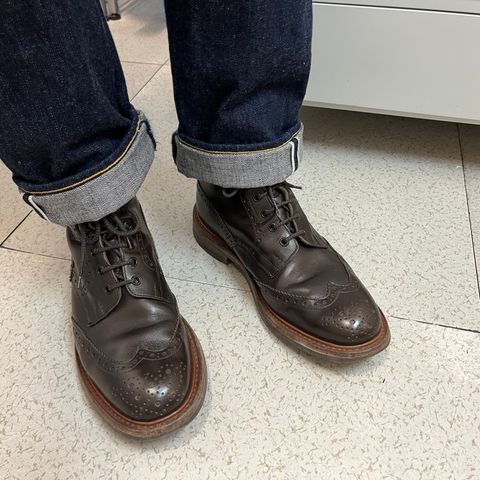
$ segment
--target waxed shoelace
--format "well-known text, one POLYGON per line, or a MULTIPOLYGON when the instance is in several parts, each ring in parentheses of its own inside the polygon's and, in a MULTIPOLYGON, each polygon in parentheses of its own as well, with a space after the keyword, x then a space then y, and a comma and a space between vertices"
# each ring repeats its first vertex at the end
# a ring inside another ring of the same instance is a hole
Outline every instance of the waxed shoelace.
POLYGON ((109 266, 99 269, 100 275, 109 271, 114 271, 118 281, 112 285, 107 285, 106 290, 108 292, 126 285, 135 283, 135 279, 124 279, 122 273, 122 267, 128 265, 132 264, 131 260, 125 261, 121 260, 120 248, 129 248, 128 239, 136 235, 140 229, 139 223, 135 216, 130 213, 122 216, 118 214, 114 213, 96 222, 89 222, 77 225, 80 235, 81 248, 80 261, 80 268, 78 274, 77 288, 81 285, 87 248, 98 243, 101 239, 103 246, 92 248, 91 253, 95 255, 106 252, 110 252, 120 260, 112 263, 111 261, 109 266))
MULTIPOLYGON (((258 201, 268 195, 273 205, 271 208, 263 210, 262 215, 266 218, 266 222, 271 221, 277 213, 278 218, 282 218, 281 211, 285 212, 286 217, 277 223, 270 223, 276 229, 284 225, 288 226, 290 233, 288 236, 282 238, 282 245, 287 245, 293 239, 301 236, 305 234, 304 229, 298 229, 295 220, 299 218, 299 214, 294 214, 291 206, 295 200, 294 198, 288 198, 278 203, 274 199, 279 196, 274 194, 278 193, 283 196, 282 190, 279 187, 288 188, 301 189, 302 187, 293 185, 287 182, 283 182, 272 186, 265 187, 265 190, 261 193, 257 193, 256 197, 258 201)), ((237 194, 241 189, 230 189, 224 188, 221 193, 227 198, 231 198, 237 194)))

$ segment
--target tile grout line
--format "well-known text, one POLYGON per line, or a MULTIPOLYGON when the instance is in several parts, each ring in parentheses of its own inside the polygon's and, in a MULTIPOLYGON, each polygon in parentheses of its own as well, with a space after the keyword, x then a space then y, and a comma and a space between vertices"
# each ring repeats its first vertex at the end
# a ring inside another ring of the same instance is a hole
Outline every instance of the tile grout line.
POLYGON ((163 64, 159 65, 159 68, 155 70, 155 71, 145 83, 141 88, 130 100, 130 102, 133 102, 136 97, 142 92, 154 77, 169 61, 169 58, 167 58, 167 59, 163 64))
POLYGON ((15 232, 25 221, 30 215, 32 212, 32 210, 31 209, 28 213, 15 227, 7 236, 4 240, 0 242, 0 247, 3 247, 5 243, 15 232))
POLYGON ((0 245, 0 249, 21 253, 23 253, 29 255, 39 256, 53 259, 65 261, 69 262, 70 260, 62 257, 58 257, 51 255, 34 252, 23 250, 16 248, 0 245))
MULTIPOLYGON (((181 278, 165 274, 165 278, 167 279, 203 285, 220 288, 225 288, 230 290, 234 290, 240 292, 248 292, 248 290, 237 287, 199 281, 186 278, 181 278)), ((0 245, 0 249, 22 253, 29 255, 39 256, 67 262, 70 262, 70 260, 63 257, 57 257, 52 255, 22 250, 18 248, 9 247, 0 245)))
POLYGON ((480 334, 480 330, 471 329, 467 328, 441 324, 437 323, 428 322, 426 321, 413 319, 411 318, 401 317, 394 315, 389 314, 387 315, 389 318, 393 318, 398 320, 411 321, 418 323, 449 329, 453 330, 457 330, 471 333, 475 333, 480 334))
POLYGON ((460 128, 457 122, 457 134, 459 147, 462 166, 465 195, 467 207, 468 216, 469 224, 473 254, 474 265, 476 274, 477 284, 477 293, 480 300, 480 275, 478 269, 477 257, 475 247, 475 242, 471 218, 469 198, 468 194, 466 177, 464 157, 462 145, 461 140, 460 128))
POLYGON ((195 280, 183 278, 174 277, 169 275, 165 275, 165 279, 170 279, 180 281, 199 284, 203 285, 216 287, 220 288, 224 288, 241 292, 249 292, 249 290, 247 289, 243 289, 239 287, 235 287, 226 285, 222 285, 195 280))
MULTIPOLYGON (((426 325, 448 329, 480 334, 480 330, 471 329, 467 328, 424 321, 411 318, 403 317, 388 313, 387 312, 387 317, 403 321, 410 321, 426 325)), ((240 292, 248 292, 248 289, 243 289, 239 287, 235 287, 226 285, 222 285, 195 280, 166 275, 165 276, 166 279, 198 284, 218 288, 223 288, 240 292)), ((70 262, 70 260, 62 257, 57 257, 50 255, 32 252, 27 251, 1 245, 0 244, 0 249, 22 253, 29 255, 37 256, 59 260, 66 262, 70 262)), ((21 223, 29 216, 27 216, 21 223)))

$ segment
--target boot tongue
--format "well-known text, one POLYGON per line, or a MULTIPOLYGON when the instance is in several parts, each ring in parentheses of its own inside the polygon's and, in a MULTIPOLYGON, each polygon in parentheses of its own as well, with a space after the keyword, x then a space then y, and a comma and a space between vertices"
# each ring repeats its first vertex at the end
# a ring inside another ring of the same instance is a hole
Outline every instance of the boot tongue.
MULTIPOLYGON (((290 217, 294 214, 294 210, 291 204, 284 205, 279 207, 280 204, 290 198, 289 191, 283 186, 280 185, 273 189, 272 199, 274 203, 277 208, 276 211, 278 216, 282 221, 290 217)), ((294 221, 289 221, 286 225, 289 229, 292 234, 297 231, 295 226, 294 221)))
POLYGON ((297 238, 299 242, 308 247, 327 248, 327 243, 312 227, 305 214, 298 203, 298 202, 291 189, 283 185, 278 185, 274 190, 272 201, 278 206, 282 202, 293 198, 292 202, 277 209, 277 214, 282 221, 297 214, 299 216, 286 224, 292 234, 301 230, 303 233, 297 238))

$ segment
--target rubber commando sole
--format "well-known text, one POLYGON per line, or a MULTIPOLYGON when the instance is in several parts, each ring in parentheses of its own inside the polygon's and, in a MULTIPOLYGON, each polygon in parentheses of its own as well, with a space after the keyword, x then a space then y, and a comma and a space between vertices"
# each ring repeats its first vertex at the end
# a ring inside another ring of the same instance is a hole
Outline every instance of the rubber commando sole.
POLYGON ((247 280, 258 311, 265 325, 279 338, 288 345, 303 352, 316 359, 342 361, 356 360, 370 357, 384 350, 390 343, 390 330, 385 317, 381 311, 381 326, 376 336, 367 342, 357 345, 346 345, 336 344, 313 336, 294 326, 271 309, 263 297, 261 292, 253 278, 237 256, 220 237, 209 228, 200 217, 198 210, 194 206, 193 215, 193 233, 197 242, 209 255, 226 264, 233 264, 247 280))
POLYGON ((77 352, 76 359, 82 383, 88 399, 104 419, 116 430, 133 437, 145 439, 156 438, 178 430, 193 420, 200 410, 203 404, 206 392, 207 378, 205 358, 200 344, 195 334, 189 325, 185 321, 191 355, 192 367, 191 383, 186 398, 177 410, 165 417, 149 421, 135 420, 126 416, 114 406, 110 402, 103 394, 86 372, 82 365, 77 352))

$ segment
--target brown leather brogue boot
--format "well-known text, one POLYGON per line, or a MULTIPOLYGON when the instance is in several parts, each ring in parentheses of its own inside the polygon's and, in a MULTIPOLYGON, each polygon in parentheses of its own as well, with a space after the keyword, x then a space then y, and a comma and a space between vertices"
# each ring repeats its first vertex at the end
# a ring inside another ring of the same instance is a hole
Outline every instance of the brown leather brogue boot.
POLYGON ((339 359, 357 359, 371 356, 386 348, 390 340, 390 333, 386 319, 368 292, 342 257, 311 226, 292 191, 292 185, 285 182, 271 187, 238 190, 226 189, 202 182, 198 184, 193 223, 194 236, 201 247, 214 257, 225 263, 232 263, 247 279, 260 315, 268 327, 286 343, 315 356, 339 359))
POLYGON ((67 238, 72 254, 72 268, 71 273, 73 320, 76 354, 81 379, 89 398, 100 413, 113 427, 127 434, 143 438, 154 437, 176 430, 193 419, 202 406, 206 388, 206 367, 201 347, 193 331, 179 313, 175 297, 171 292, 160 268, 153 241, 138 201, 133 199, 121 209, 97 222, 86 223, 67 228, 67 238))

